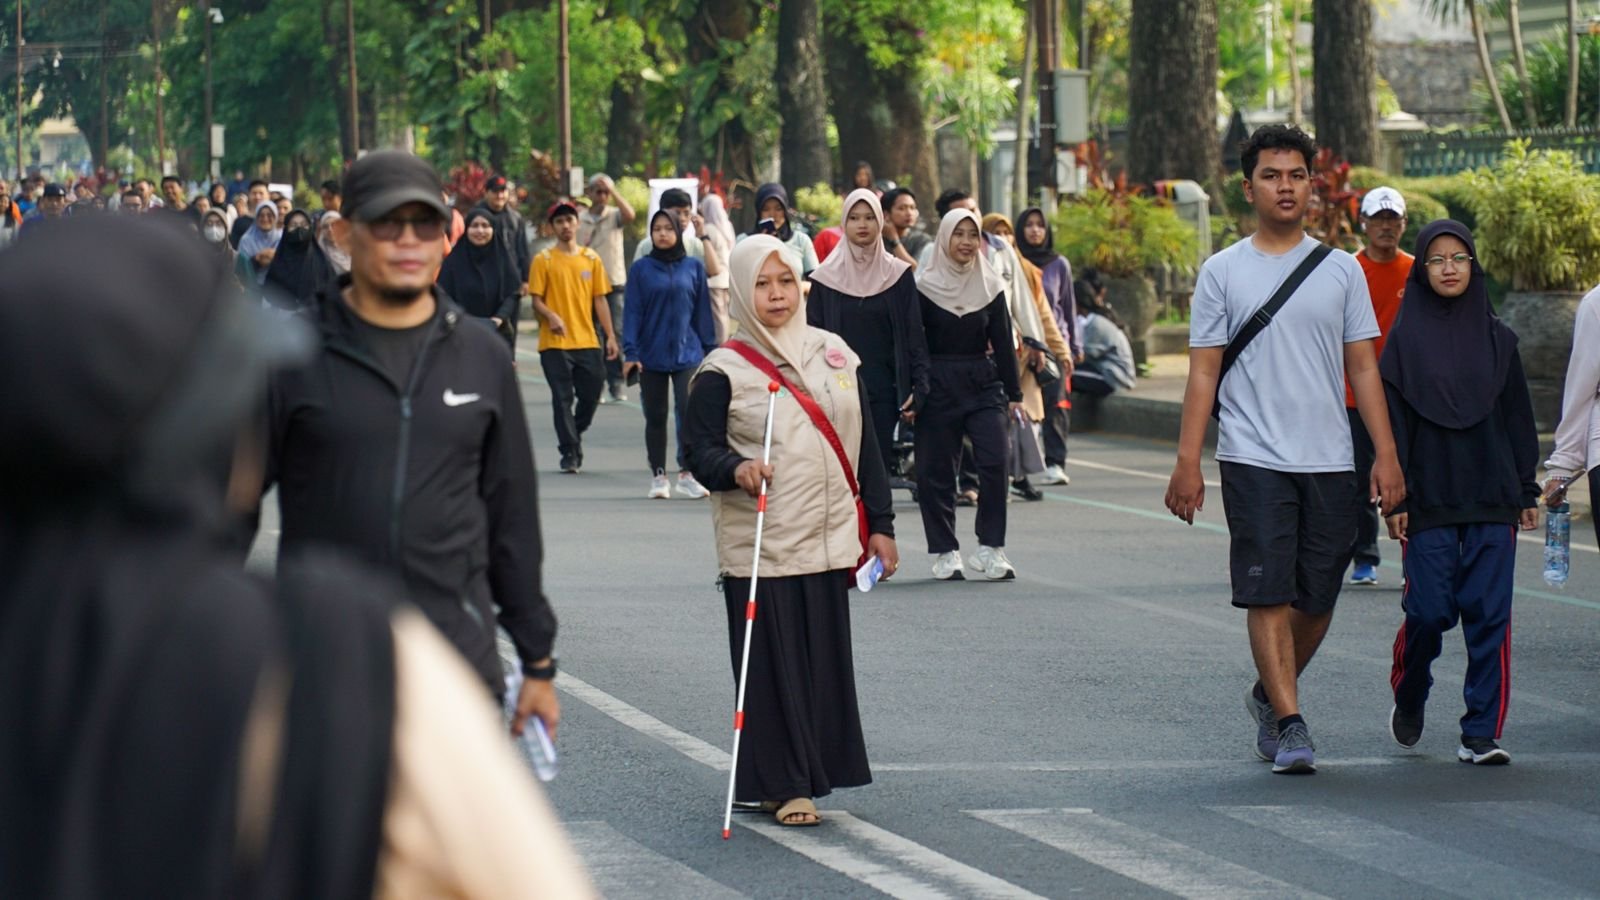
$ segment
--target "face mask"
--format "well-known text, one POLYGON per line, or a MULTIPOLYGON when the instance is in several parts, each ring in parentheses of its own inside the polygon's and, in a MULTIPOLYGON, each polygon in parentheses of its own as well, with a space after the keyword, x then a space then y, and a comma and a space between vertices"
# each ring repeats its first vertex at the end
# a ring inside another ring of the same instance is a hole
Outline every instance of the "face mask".
POLYGON ((210 242, 215 243, 221 242, 228 234, 227 229, 220 225, 213 224, 205 226, 204 233, 205 239, 210 242))
POLYGON ((284 236, 293 244, 302 244, 306 243, 310 240, 311 234, 310 229, 303 226, 299 226, 288 229, 284 236))

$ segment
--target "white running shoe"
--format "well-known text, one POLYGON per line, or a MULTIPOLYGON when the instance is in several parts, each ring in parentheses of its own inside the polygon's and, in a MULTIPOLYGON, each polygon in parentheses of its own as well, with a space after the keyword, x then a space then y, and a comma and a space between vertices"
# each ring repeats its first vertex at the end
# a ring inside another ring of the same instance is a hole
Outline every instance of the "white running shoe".
POLYGON ((981 545, 970 560, 970 566, 982 573, 984 577, 990 580, 1010 580, 1015 578, 1015 571, 1004 553, 1003 549, 981 545))
POLYGON ((650 489, 647 495, 647 499, 670 499, 671 488, 667 477, 663 474, 659 474, 653 477, 650 489))
POLYGON ((709 491, 705 488, 688 472, 683 472, 678 476, 677 489, 680 494, 691 499, 702 499, 709 496, 709 491))
POLYGON ((964 567, 959 551, 950 551, 936 556, 933 565, 933 572, 936 579, 941 581, 964 580, 964 567))
POLYGON ((1051 465, 1046 468, 1043 473, 1038 476, 1038 483, 1044 485, 1070 485, 1071 481, 1069 476, 1065 473, 1063 467, 1059 465, 1051 465))

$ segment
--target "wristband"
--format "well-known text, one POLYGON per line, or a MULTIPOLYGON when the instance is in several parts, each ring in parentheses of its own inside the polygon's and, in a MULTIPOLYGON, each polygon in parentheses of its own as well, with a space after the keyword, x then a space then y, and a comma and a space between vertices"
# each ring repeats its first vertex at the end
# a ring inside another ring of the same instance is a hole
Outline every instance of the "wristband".
POLYGON ((522 670, 525 678, 540 681, 549 681, 555 678, 557 671, 557 659, 553 656, 548 663, 543 666, 524 665, 522 670))

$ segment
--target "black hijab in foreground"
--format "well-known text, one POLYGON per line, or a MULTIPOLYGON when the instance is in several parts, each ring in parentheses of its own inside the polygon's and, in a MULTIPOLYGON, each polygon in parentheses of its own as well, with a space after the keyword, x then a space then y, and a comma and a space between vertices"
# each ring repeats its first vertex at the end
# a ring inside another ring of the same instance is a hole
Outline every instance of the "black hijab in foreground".
POLYGON ((677 216, 664 210, 659 210, 651 217, 649 229, 647 233, 651 239, 651 248, 649 256, 663 263, 673 263, 685 258, 686 254, 683 238, 683 229, 677 216), (655 220, 664 217, 669 221, 676 236, 675 242, 672 247, 664 249, 655 246, 653 237, 655 220))
POLYGON ((1398 318, 1386 342, 1379 369, 1384 381, 1396 388, 1406 401, 1423 417, 1444 428, 1465 429, 1478 424, 1491 414, 1503 389, 1517 346, 1517 336, 1494 315, 1487 295, 1487 278, 1477 258, 1474 240, 1465 225, 1452 220, 1436 220, 1421 230, 1415 248, 1415 260, 1407 281, 1398 318), (1458 298, 1443 298, 1429 284, 1425 260, 1432 242, 1445 234, 1461 239, 1472 258, 1468 289, 1458 298))
POLYGON ((1014 232, 1017 250, 1030 262, 1042 270, 1061 256, 1054 249, 1053 229, 1048 218, 1038 206, 1023 211, 1016 220, 1014 232), (1025 225, 1031 215, 1038 215, 1043 222, 1045 230, 1045 236, 1042 244, 1030 244, 1025 237, 1025 225))
POLYGON ((178 217, 76 217, 34 234, 27 254, 0 252, 0 381, 37 386, 0 406, 0 667, 0 894, 9 897, 371 897, 381 839, 394 721, 393 656, 386 609, 364 601, 372 586, 308 576, 276 595, 270 581, 246 574, 222 544, 224 476, 239 427, 252 418, 270 368, 292 357, 287 326, 226 289, 232 272, 178 217), (278 760, 261 817, 242 817, 241 787, 249 715, 260 708, 283 722, 278 760))
MULTIPOLYGON (((484 246, 478 246, 464 233, 445 260, 437 280, 440 287, 470 315, 480 318, 489 318, 501 314, 502 306, 511 294, 520 294, 521 282, 508 250, 499 242, 498 235, 484 246)), ((465 218, 467 229, 479 218, 498 228, 494 213, 481 207, 470 211, 465 218)))

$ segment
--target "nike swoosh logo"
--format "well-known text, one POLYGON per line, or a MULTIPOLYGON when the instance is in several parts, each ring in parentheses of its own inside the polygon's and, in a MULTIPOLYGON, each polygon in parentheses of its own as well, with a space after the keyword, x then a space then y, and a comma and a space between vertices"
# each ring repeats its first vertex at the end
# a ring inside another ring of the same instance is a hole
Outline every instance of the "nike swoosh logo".
POLYGON ((481 399, 480 395, 476 393, 462 394, 458 394, 449 389, 445 389, 443 396, 443 401, 447 407, 456 407, 476 402, 481 399))

